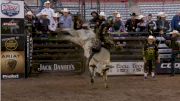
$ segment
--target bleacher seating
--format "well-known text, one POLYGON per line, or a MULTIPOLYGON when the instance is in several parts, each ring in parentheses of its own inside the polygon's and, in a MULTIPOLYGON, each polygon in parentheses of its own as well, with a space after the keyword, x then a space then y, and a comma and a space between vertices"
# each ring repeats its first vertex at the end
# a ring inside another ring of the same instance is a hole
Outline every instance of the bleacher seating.
POLYGON ((170 3, 168 4, 164 3, 166 4, 159 2, 151 3, 153 2, 149 3, 145 2, 147 3, 139 3, 139 7, 142 14, 144 15, 148 15, 150 13, 154 15, 153 19, 156 19, 155 15, 156 16, 158 12, 165 12, 167 15, 167 20, 171 20, 174 15, 180 10, 180 3, 170 3))

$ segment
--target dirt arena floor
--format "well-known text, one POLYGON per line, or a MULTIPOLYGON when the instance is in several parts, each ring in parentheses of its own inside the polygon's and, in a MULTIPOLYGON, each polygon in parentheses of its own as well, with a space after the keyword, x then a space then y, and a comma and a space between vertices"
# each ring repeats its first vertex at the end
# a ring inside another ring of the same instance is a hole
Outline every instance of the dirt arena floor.
POLYGON ((102 79, 98 77, 96 81, 96 84, 94 89, 92 89, 90 85, 89 78, 87 75, 69 75, 63 76, 59 74, 53 73, 49 74, 45 73, 46 74, 42 74, 38 77, 32 77, 27 79, 7 80, 2 80, 2 100, 0 101, 180 101, 180 75, 176 75, 175 77, 170 77, 167 75, 158 75, 156 80, 149 79, 144 81, 142 76, 119 76, 109 77, 110 88, 106 89, 105 89, 103 85, 102 79))

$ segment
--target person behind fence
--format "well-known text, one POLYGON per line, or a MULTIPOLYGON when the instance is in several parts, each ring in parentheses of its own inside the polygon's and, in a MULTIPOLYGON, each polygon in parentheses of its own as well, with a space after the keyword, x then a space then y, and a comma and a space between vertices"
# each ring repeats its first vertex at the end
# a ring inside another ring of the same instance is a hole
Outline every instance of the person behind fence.
POLYGON ((163 30, 164 33, 168 33, 167 32, 170 28, 170 24, 169 23, 166 19, 167 14, 166 16, 165 12, 161 12, 158 14, 160 17, 160 19, 156 21, 157 29, 156 31, 159 32, 161 30, 163 30))
POLYGON ((30 11, 28 11, 25 15, 25 28, 27 32, 28 30, 28 34, 31 35, 33 34, 31 33, 35 33, 35 28, 36 30, 34 23, 35 23, 35 19, 33 13, 30 11))
POLYGON ((150 35, 147 40, 147 43, 145 43, 144 48, 143 54, 144 58, 143 56, 144 64, 144 79, 147 79, 148 73, 148 72, 152 74, 151 75, 154 79, 155 77, 155 71, 156 63, 159 63, 160 59, 159 61, 158 54, 158 48, 156 44, 155 43, 155 38, 151 35, 150 35))
POLYGON ((74 16, 74 21, 73 19, 74 24, 74 28, 75 30, 79 30, 82 29, 83 25, 83 21, 80 16, 80 14, 78 14, 74 16))
POLYGON ((98 25, 98 30, 96 34, 97 34, 98 37, 101 41, 103 34, 103 28, 106 22, 106 16, 105 12, 100 12, 99 17, 100 20, 97 22, 99 26, 98 25))
POLYGON ((157 27, 156 26, 156 22, 152 20, 152 16, 153 18, 152 14, 150 14, 147 16, 146 29, 148 31, 150 35, 154 35, 154 33, 157 27))
POLYGON ((177 30, 172 30, 174 31, 170 32, 171 36, 170 43, 170 48, 172 48, 172 52, 171 61, 171 76, 174 76, 175 72, 174 66, 175 60, 178 54, 180 54, 180 50, 179 52, 180 47, 179 42, 178 44, 177 40, 180 34, 179 33, 177 30))
POLYGON ((50 21, 48 18, 48 14, 45 12, 44 12, 40 14, 42 15, 39 16, 39 20, 38 29, 40 32, 40 34, 48 35, 47 34, 49 30, 48 25, 49 27, 50 21))
POLYGON ((176 30, 180 32, 180 8, 176 15, 172 18, 171 22, 171 26, 172 30, 176 30))
POLYGON ((66 8, 65 8, 62 10, 63 14, 60 18, 59 20, 60 26, 62 29, 71 29, 72 27, 73 21, 72 20, 72 16, 70 15, 70 11, 66 8))
POLYGON ((127 30, 127 32, 136 32, 137 25, 138 21, 136 18, 137 17, 136 13, 129 14, 131 15, 131 18, 127 20, 125 26, 127 30))
POLYGON ((52 17, 54 13, 54 11, 51 7, 51 5, 50 1, 46 1, 44 4, 45 8, 41 10, 42 11, 35 16, 39 16, 43 13, 46 13, 49 20, 51 20, 52 17))
POLYGON ((113 19, 114 20, 113 23, 112 28, 111 26, 111 31, 109 32, 125 32, 125 25, 122 20, 120 13, 119 12, 116 16, 115 20, 113 19))
POLYGON ((92 11, 94 12, 91 12, 91 16, 93 17, 90 21, 90 27, 95 29, 93 30, 95 31, 98 27, 99 26, 95 23, 97 23, 99 19, 99 15, 96 11, 92 11))
POLYGON ((58 27, 59 19, 58 21, 59 15, 59 13, 54 13, 53 16, 53 18, 52 18, 48 27, 51 34, 57 34, 55 32, 58 27))
POLYGON ((100 31, 100 28, 103 22, 104 23, 106 21, 106 17, 105 12, 100 12, 98 20, 96 21, 95 30, 94 31, 98 38, 100 38, 100 33, 101 35, 100 31))
POLYGON ((137 25, 136 32, 145 32, 146 31, 146 27, 145 16, 141 15, 140 15, 136 18, 140 21, 139 22, 137 25))
POLYGON ((113 12, 113 21, 115 22, 117 15, 118 14, 120 14, 117 10, 113 12))

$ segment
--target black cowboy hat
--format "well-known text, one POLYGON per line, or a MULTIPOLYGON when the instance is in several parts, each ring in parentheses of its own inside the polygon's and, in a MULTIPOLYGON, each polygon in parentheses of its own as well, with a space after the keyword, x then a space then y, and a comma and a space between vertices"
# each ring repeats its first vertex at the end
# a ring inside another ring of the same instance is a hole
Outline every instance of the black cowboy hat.
POLYGON ((149 15, 148 13, 148 16, 152 16, 151 12, 149 15))
POLYGON ((130 16, 137 16, 137 14, 133 12, 133 13, 130 14, 130 16))
POLYGON ((93 11, 92 10, 91 15, 94 13, 97 15, 99 14, 95 11, 93 11))

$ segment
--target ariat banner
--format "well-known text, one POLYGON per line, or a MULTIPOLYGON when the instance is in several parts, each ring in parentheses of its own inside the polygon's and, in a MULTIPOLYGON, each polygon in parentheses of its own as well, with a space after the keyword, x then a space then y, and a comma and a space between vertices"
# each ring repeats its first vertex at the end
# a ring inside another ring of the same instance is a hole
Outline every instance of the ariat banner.
POLYGON ((25 56, 24 51, 1 51, 1 72, 2 76, 4 74, 16 74, 14 73, 19 74, 24 74, 25 70, 25 58, 24 58, 25 56))

